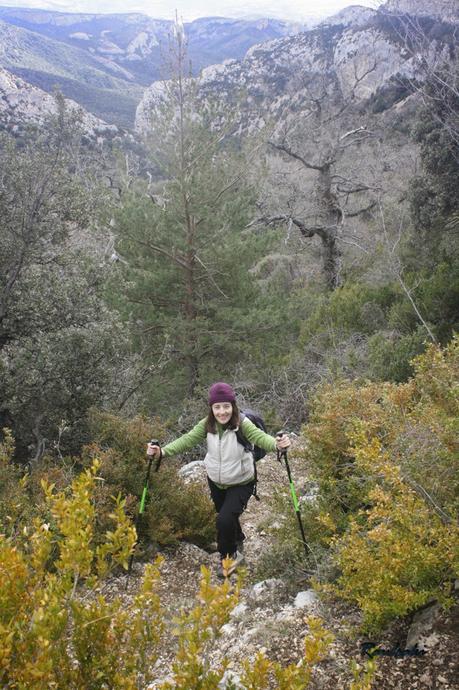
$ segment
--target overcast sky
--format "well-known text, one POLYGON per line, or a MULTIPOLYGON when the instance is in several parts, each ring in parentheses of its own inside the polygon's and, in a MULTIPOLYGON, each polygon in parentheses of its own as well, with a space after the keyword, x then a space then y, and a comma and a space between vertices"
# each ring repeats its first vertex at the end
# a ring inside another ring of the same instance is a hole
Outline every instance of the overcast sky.
POLYGON ((381 4, 381 0, 365 0, 354 2, 347 0, 132 0, 128 2, 120 0, 6 0, 0 2, 4 6, 29 7, 74 12, 100 13, 117 12, 140 12, 158 18, 173 19, 176 8, 184 21, 190 21, 199 17, 210 16, 236 17, 245 18, 262 16, 295 21, 314 16, 327 17, 350 5, 363 5, 373 7, 381 4))

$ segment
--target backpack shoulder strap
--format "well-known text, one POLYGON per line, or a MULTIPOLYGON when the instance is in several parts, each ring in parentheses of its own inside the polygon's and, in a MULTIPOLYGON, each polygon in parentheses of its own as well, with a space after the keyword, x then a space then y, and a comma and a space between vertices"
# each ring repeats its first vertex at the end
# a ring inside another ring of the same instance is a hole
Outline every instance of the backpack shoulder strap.
MULTIPOLYGON (((236 432, 236 436, 238 441, 244 448, 248 452, 253 452, 253 446, 244 436, 242 429, 242 423, 246 416, 242 411, 240 414, 240 423, 239 427, 236 432)), ((254 465, 254 484, 253 495, 257 501, 260 501, 259 497, 257 493, 258 476, 257 469, 257 464, 254 457, 253 467, 254 465)))
POLYGON ((246 451, 251 452, 253 449, 252 445, 245 437, 242 428, 242 424, 246 416, 244 413, 240 413, 240 423, 238 428, 235 433, 236 433, 237 441, 243 446, 246 451))

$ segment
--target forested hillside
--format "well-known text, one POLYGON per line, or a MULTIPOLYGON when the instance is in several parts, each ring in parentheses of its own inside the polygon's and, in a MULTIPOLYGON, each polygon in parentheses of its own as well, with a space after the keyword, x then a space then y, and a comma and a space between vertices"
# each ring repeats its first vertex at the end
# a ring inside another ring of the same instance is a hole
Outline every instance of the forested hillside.
POLYGON ((459 304, 459 63, 455 17, 439 5, 434 16, 392 3, 378 12, 353 10, 344 24, 333 20, 316 29, 251 49, 245 58, 205 70, 201 77, 190 77, 186 30, 176 23, 168 57, 169 80, 154 83, 137 110, 138 132, 126 138, 88 129, 86 118, 56 93, 53 115, 0 130, 0 684, 1 688, 120 688, 235 689, 374 688, 457 687, 459 544, 458 342, 459 304), (215 381, 230 381, 240 406, 259 409, 271 434, 283 428, 294 439, 289 453, 297 494, 290 488, 284 466, 271 455, 259 462, 261 503, 252 500, 247 511, 247 572, 216 585, 215 524, 199 447, 163 464, 151 476, 145 511, 134 526, 145 481, 147 440, 156 438, 163 444, 185 432, 206 415, 208 387, 215 381), (295 509, 301 516, 307 543, 300 539, 295 509), (135 566, 129 578, 124 574, 135 548, 135 566), (415 630, 420 610, 432 616, 415 630))

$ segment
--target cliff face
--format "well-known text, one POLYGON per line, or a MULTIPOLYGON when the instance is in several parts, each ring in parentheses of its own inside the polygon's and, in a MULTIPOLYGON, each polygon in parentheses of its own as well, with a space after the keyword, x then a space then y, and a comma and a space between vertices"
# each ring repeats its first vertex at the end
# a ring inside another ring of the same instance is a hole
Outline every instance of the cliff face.
POLYGON ((388 0, 385 6, 386 11, 390 13, 401 14, 407 14, 412 16, 431 17, 450 23, 459 23, 459 5, 457 0, 388 0))

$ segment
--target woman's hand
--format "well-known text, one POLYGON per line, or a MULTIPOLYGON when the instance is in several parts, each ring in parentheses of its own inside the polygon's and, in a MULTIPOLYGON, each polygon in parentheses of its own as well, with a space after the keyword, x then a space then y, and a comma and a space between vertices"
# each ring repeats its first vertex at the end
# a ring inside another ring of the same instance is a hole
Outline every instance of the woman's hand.
POLYGON ((276 445, 278 450, 285 450, 291 446, 291 442, 289 437, 288 434, 282 433, 278 433, 280 434, 276 434, 276 445))
POLYGON ((158 459, 160 459, 161 455, 161 450, 160 446, 153 444, 151 442, 147 444, 147 448, 146 452, 147 456, 153 456, 157 458, 158 459))

